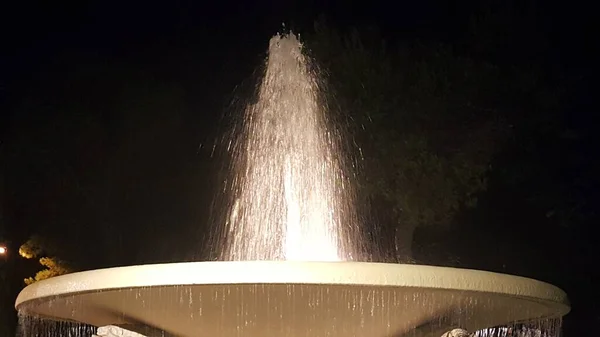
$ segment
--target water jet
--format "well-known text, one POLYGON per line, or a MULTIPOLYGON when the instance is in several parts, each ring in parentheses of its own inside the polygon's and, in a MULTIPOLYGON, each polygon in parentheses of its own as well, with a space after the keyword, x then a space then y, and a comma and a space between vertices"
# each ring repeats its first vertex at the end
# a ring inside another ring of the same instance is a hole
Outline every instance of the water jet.
POLYGON ((327 127, 326 108, 318 101, 319 82, 307 66, 298 41, 293 35, 272 38, 266 72, 260 87, 258 103, 248 106, 239 129, 241 137, 231 142, 235 159, 231 170, 233 176, 223 190, 231 196, 222 226, 220 261, 144 265, 87 271, 51 278, 28 286, 18 296, 16 306, 22 318, 21 327, 24 336, 40 336, 28 319, 82 323, 99 327, 97 334, 104 336, 118 335, 128 331, 130 336, 231 337, 306 336, 353 337, 448 336, 493 327, 533 321, 554 323, 571 310, 565 293, 552 285, 531 279, 482 271, 429 266, 357 262, 363 260, 351 181, 345 173, 338 142, 339 134, 327 127))

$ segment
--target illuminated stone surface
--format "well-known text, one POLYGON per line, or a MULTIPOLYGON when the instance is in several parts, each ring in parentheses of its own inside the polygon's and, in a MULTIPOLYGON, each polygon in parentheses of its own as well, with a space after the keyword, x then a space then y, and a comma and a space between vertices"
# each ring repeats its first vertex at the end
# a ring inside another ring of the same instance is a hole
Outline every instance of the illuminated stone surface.
POLYGON ((560 317, 570 310, 567 298, 563 291, 549 284, 521 277, 471 270, 413 265, 343 262, 286 262, 252 261, 248 262, 206 262, 146 265, 89 271, 61 276, 36 283, 25 288, 17 298, 16 307, 26 314, 61 320, 71 320, 99 326, 116 325, 132 330, 145 326, 178 336, 398 336, 429 324, 429 331, 439 331, 438 336, 449 328, 460 327, 472 331, 488 327, 533 319, 560 317))

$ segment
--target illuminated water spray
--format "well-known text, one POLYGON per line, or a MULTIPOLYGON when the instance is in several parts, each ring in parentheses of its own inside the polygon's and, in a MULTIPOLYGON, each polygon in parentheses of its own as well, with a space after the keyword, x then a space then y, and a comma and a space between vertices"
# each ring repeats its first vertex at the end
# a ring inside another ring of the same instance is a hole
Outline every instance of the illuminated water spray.
MULTIPOLYGON (((570 310, 566 294, 552 285, 521 277, 471 270, 427 266, 360 262, 206 261, 109 268, 65 275, 33 283, 20 293, 15 304, 20 316, 20 336, 89 336, 94 331, 87 324, 97 327, 95 336, 170 336, 193 337, 198 335, 227 337, 298 336, 361 337, 408 336, 432 337, 464 335, 471 331, 470 337, 559 336, 560 319, 570 310)), ((257 103, 248 107, 236 130, 239 137, 232 139, 233 174, 227 181, 224 195, 232 198, 227 208, 220 257, 227 260, 360 260, 364 257, 352 242, 361 242, 353 205, 353 194, 344 172, 338 133, 329 125, 327 109, 321 104, 318 77, 310 70, 295 35, 271 39, 266 72, 261 84, 257 103)))
POLYGON ((360 242, 357 231, 357 219, 354 208, 353 192, 343 168, 342 152, 339 143, 340 135, 332 126, 327 116, 328 110, 321 97, 319 75, 309 67, 301 45, 294 34, 272 37, 270 42, 265 74, 260 84, 257 102, 247 106, 232 148, 233 162, 231 170, 233 177, 228 182, 226 193, 230 194, 229 211, 225 220, 225 238, 220 258, 224 260, 298 260, 321 261, 354 260, 358 252, 351 242, 360 242))

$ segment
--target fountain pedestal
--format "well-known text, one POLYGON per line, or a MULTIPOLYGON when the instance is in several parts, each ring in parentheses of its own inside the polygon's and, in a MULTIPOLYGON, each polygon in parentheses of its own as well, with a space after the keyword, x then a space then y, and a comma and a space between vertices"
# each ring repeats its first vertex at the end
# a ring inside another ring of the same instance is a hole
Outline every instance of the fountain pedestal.
POLYGON ((140 332, 149 328, 172 336, 365 336, 438 335, 457 327, 472 331, 490 327, 535 319, 556 318, 565 315, 570 309, 565 293, 549 284, 526 278, 473 270, 413 265, 342 262, 286 262, 252 261, 248 262, 206 262, 146 265, 89 271, 61 276, 36 283, 24 289, 17 299, 16 308, 23 313, 59 320, 77 321, 97 326, 113 325, 140 332))

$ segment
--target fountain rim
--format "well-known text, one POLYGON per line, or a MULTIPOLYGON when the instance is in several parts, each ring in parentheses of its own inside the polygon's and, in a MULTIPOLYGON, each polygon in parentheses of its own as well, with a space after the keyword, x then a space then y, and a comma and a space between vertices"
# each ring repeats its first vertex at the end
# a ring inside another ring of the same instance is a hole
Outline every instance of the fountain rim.
POLYGON ((16 309, 27 303, 51 298, 91 292, 135 288, 194 285, 295 284, 360 286, 400 288, 400 287, 484 293, 523 298, 555 307, 557 317, 566 315, 570 310, 570 304, 565 292, 555 286, 545 282, 523 277, 478 270, 410 264, 401 264, 362 262, 307 262, 285 261, 208 261, 139 265, 92 270, 63 275, 40 281, 26 287, 19 294, 15 303, 16 309))

